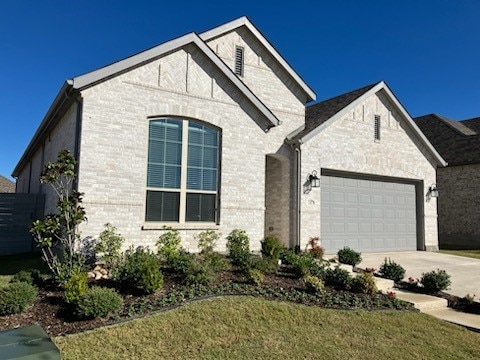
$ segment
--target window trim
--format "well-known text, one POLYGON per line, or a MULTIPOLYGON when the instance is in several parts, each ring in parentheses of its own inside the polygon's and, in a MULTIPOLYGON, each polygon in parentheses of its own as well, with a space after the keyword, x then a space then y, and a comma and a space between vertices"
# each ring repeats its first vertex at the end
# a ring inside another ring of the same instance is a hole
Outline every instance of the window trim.
POLYGON ((220 207, 221 155, 222 133, 221 128, 206 122, 192 118, 175 116, 152 116, 147 118, 147 122, 146 169, 145 173, 148 177, 148 161, 150 133, 149 129, 151 121, 173 119, 182 121, 182 134, 180 188, 164 188, 147 186, 147 176, 145 179, 144 193, 143 230, 149 230, 160 229, 165 225, 181 229, 218 229, 220 224, 220 207), (217 132, 217 176, 216 191, 210 190, 206 190, 188 189, 187 184, 188 162, 188 147, 189 123, 196 123, 211 128, 217 132), (179 205, 179 221, 147 221, 147 191, 168 192, 176 192, 180 194, 179 205), (187 193, 209 194, 216 195, 214 221, 186 221, 186 213, 187 193))

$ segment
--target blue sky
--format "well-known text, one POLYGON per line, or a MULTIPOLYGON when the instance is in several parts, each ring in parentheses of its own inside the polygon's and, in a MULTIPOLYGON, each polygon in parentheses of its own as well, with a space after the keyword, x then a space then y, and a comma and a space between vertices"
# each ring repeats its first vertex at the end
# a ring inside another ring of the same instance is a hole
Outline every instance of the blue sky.
POLYGON ((246 14, 316 93, 319 101, 384 79, 413 117, 434 112, 459 120, 480 116, 480 0, 397 0, 287 1, 208 1, 36 0, 1 0, 0 7, 0 174, 8 178, 65 79, 90 71, 192 31, 201 32, 246 14))

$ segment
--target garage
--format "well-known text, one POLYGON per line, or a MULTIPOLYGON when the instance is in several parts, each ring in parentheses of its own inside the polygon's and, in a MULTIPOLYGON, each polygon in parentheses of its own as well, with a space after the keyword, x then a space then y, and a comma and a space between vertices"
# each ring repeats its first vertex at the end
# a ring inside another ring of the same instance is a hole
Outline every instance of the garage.
POLYGON ((417 250, 416 186, 414 182, 405 181, 387 178, 363 177, 356 174, 336 174, 323 170, 321 178, 321 235, 322 245, 328 253, 334 253, 345 246, 363 252, 379 252, 417 250))

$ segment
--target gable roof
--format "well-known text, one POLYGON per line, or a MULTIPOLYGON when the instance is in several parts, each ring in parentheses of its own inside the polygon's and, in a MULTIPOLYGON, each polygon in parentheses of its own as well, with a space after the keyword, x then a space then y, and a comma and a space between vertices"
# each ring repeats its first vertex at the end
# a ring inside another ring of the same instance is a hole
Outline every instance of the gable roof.
POLYGON ((1 175, 0 176, 0 193, 14 193, 16 189, 16 186, 14 182, 5 177, 1 175))
POLYGON ((456 121, 437 114, 430 114, 415 118, 414 121, 437 150, 446 160, 451 165, 460 165, 480 163, 480 117, 462 121, 456 121))
POLYGON ((324 123, 347 106, 378 84, 376 83, 364 87, 329 99, 309 106, 306 109, 306 116, 304 128, 300 132, 296 133, 292 139, 302 139, 315 129, 324 123))
POLYGON ((82 90, 91 86, 146 63, 189 44, 195 44, 241 92, 266 118, 274 127, 280 123, 278 119, 263 103, 215 53, 200 38, 196 33, 192 32, 183 36, 164 43, 155 47, 104 67, 69 80, 74 89, 82 90))
POLYGON ((380 91, 383 91, 396 108, 406 120, 406 123, 421 142, 431 154, 438 164, 444 166, 448 165, 445 161, 428 140, 390 89, 382 80, 380 82, 366 86, 307 107, 306 112, 306 121, 304 126, 299 128, 287 136, 287 142, 300 144, 304 143, 314 137, 337 120, 350 111, 368 97, 380 91))
POLYGON ((213 39, 243 26, 245 26, 267 50, 281 66, 296 82, 308 97, 308 101, 312 101, 316 99, 316 94, 293 69, 268 40, 253 24, 246 16, 244 16, 202 33, 199 35, 202 40, 207 41, 213 39))
MULTIPOLYGON (((135 68, 189 44, 194 44, 220 71, 249 101, 265 118, 270 127, 279 125, 280 121, 272 112, 243 82, 214 52, 196 33, 192 32, 149 49, 104 67, 73 78, 66 81, 61 88, 14 170, 12 176, 18 176, 21 168, 28 158, 32 156, 43 136, 60 121, 62 112, 66 111, 70 105, 74 102, 79 91, 95 85, 135 68)), ((210 39, 241 26, 246 26, 272 54, 272 55, 297 82, 303 88, 310 98, 314 99, 315 95, 263 36, 245 16, 238 19, 203 33, 204 39, 210 39)))

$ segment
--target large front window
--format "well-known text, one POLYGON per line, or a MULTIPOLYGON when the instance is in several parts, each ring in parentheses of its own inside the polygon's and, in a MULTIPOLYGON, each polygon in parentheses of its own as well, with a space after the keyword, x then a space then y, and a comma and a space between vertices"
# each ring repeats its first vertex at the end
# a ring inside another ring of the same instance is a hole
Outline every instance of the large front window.
POLYGON ((146 221, 165 222, 217 222, 218 184, 219 140, 219 131, 213 128, 194 121, 168 118, 151 120, 149 126, 149 141, 146 202, 146 221))

